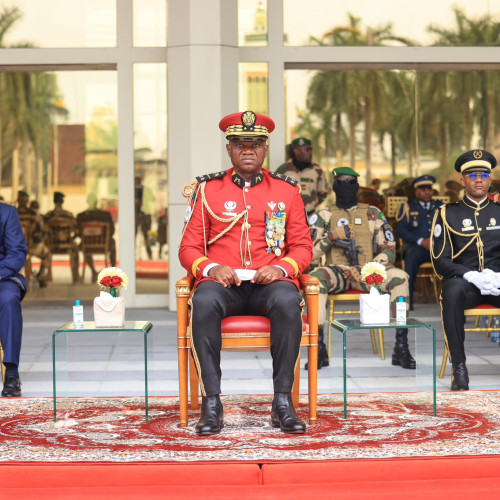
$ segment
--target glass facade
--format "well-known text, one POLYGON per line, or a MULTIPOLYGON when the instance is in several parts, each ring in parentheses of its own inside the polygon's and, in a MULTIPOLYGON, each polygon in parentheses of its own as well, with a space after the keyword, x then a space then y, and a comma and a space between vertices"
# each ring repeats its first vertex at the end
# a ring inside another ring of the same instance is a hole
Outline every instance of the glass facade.
MULTIPOLYGON (((276 169, 285 159, 285 145, 298 134, 313 138, 315 159, 327 172, 339 164, 350 164, 363 173, 365 182, 376 176, 388 185, 428 171, 439 178, 441 185, 454 175, 451 166, 456 155, 468 147, 490 148, 498 157, 498 44, 500 0, 466 0, 411 4, 385 0, 378 2, 355 0, 347 7, 339 2, 312 0, 306 5, 298 0, 217 2, 213 5, 193 0, 44 0, 18 0, 14 6, 0 7, 0 194, 6 203, 18 203, 18 191, 24 191, 42 216, 54 209, 54 193, 64 194, 63 208, 76 217, 92 204, 112 218, 116 261, 131 277, 126 300, 135 305, 175 305, 175 281, 184 275, 176 256, 185 210, 182 187, 197 176, 218 170, 226 159, 219 130, 212 125, 237 107, 270 114, 277 126, 270 140, 269 169, 276 169)), ((73 286, 75 253, 53 254, 52 281, 42 288, 35 281, 27 298, 92 298, 98 293, 81 248, 81 235, 76 233, 72 241, 78 253, 77 283, 73 286)), ((102 256, 95 256, 96 271, 107 263, 102 256)), ((35 278, 42 261, 35 256, 32 261, 35 278)))
POLYGON ((298 0, 283 0, 284 12, 284 30, 288 45, 295 46, 321 45, 360 46, 382 45, 387 46, 417 45, 424 46, 490 46, 500 44, 495 30, 490 30, 485 27, 498 23, 500 12, 500 0, 442 0, 438 2, 427 0, 416 2, 401 2, 397 0, 382 0, 375 2, 368 0, 352 0, 347 5, 342 1, 320 0, 310 0, 306 5, 298 0))
POLYGON ((75 47, 116 47, 116 18, 117 14, 116 5, 116 0, 87 0, 83 2, 79 0, 17 0, 9 5, 0 7, 0 25, 9 23, 10 27, 0 41, 0 47, 70 48, 75 47))
POLYGON ((133 5, 134 41, 134 46, 139 47, 165 47, 167 44, 167 0, 134 0, 133 5))
POLYGON ((166 64, 135 64, 134 69, 134 167, 135 211, 135 244, 137 289, 138 293, 166 293, 168 282, 168 252, 167 231, 168 209, 168 191, 166 130, 167 120, 166 64))
POLYGON ((328 172, 339 166, 348 165, 361 174, 362 181, 368 186, 373 178, 380 178, 384 189, 416 176, 428 173, 435 176, 443 192, 448 179, 460 179, 453 166, 454 158, 481 143, 488 150, 494 150, 500 124, 491 111, 498 107, 496 96, 500 89, 496 71, 406 71, 402 70, 382 71, 353 70, 339 71, 311 71, 289 70, 287 74, 287 142, 298 136, 309 136, 313 142, 315 160, 328 172))
POLYGON ((239 41, 239 46, 266 46, 268 37, 267 20, 267 0, 238 0, 238 19, 239 41))

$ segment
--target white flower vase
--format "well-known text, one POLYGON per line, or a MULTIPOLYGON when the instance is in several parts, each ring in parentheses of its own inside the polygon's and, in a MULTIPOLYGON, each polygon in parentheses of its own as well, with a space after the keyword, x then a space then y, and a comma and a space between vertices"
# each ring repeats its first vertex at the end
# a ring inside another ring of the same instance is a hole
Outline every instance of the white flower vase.
POLYGON ((390 294, 380 294, 378 290, 374 287, 372 287, 369 293, 360 295, 360 323, 369 325, 382 324, 386 324, 390 323, 390 294))
POLYGON ((96 328, 123 328, 125 323, 125 305, 123 297, 114 297, 107 292, 101 291, 99 297, 94 298, 94 319, 96 328))

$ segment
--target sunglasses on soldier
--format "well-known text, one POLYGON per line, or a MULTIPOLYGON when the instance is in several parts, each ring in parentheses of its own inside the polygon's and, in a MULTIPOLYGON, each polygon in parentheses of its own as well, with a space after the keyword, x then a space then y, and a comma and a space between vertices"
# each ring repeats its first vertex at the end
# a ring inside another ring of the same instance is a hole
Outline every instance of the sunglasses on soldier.
POLYGON ((465 174, 471 181, 475 181, 480 177, 482 181, 486 181, 489 180, 490 176, 491 175, 487 172, 470 172, 472 173, 465 174))
POLYGON ((345 177, 340 177, 335 179, 334 182, 336 184, 340 184, 345 183, 354 184, 358 182, 356 177, 347 176, 345 177))

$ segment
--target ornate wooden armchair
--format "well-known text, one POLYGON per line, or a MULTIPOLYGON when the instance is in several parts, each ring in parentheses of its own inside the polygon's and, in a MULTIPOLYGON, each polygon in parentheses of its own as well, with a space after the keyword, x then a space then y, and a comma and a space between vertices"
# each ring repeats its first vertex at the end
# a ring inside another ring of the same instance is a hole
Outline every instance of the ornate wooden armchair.
POLYGON ((83 259, 82 282, 84 279, 86 266, 89 264, 88 259, 96 255, 104 255, 105 267, 108 267, 111 259, 110 240, 110 225, 108 222, 98 221, 89 221, 82 224, 80 229, 81 245, 83 255, 83 259))
MULTIPOLYGON (((48 234, 47 244, 51 254, 50 263, 47 279, 52 281, 52 256, 56 254, 69 256, 70 265, 76 260, 76 267, 78 267, 78 250, 74 242, 75 230, 75 222, 70 219, 62 217, 55 217, 47 222, 48 234)), ((76 281, 76 276, 73 276, 73 281, 76 281)))
MULTIPOLYGON (((193 277, 186 277, 176 282, 177 308, 178 354, 180 405, 180 418, 182 428, 188 425, 188 372, 190 381, 191 409, 198 409, 198 377, 190 351, 191 347, 188 333, 189 325, 189 314, 188 301, 191 294, 194 281, 193 277)), ((318 313, 319 279, 304 274, 300 278, 301 290, 306 294, 307 315, 303 315, 303 331, 301 346, 308 348, 308 361, 309 365, 308 376, 309 412, 309 423, 313 425, 316 421, 317 403, 318 313)), ((270 322, 267 317, 259 316, 233 316, 224 319, 222 323, 222 350, 245 351, 270 350, 270 322)), ((295 380, 292 395, 294 406, 298 407, 300 374, 300 355, 295 367, 295 380)))
MULTIPOLYGON (((478 307, 467 309, 464 312, 465 317, 472 316, 476 316, 475 327, 469 328, 465 328, 465 332, 479 332, 484 331, 488 337, 492 331, 498 330, 498 327, 492 327, 492 318, 495 316, 500 316, 500 308, 496 308, 495 306, 487 304, 480 304, 478 307), (482 326, 479 324, 480 316, 488 316, 488 326, 482 326)), ((439 374, 439 379, 444 377, 447 361, 450 357, 449 349, 447 343, 445 343, 440 373, 439 374)))

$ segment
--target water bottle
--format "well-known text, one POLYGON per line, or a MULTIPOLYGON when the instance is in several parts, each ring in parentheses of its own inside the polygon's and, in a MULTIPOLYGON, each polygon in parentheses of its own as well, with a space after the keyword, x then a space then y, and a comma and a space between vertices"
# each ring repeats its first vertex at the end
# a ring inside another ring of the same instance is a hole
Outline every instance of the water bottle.
POLYGON ((500 333, 500 321, 498 316, 494 316, 492 319, 492 323, 491 324, 492 328, 497 328, 496 330, 492 331, 491 330, 490 337, 491 342, 499 343, 500 333))
POLYGON ((73 319, 74 329, 84 329, 83 307, 80 300, 76 300, 74 305, 73 308, 73 319))
POLYGON ((406 317, 407 305, 403 297, 399 297, 397 302, 396 303, 396 323, 401 324, 405 324, 406 322, 406 317))

